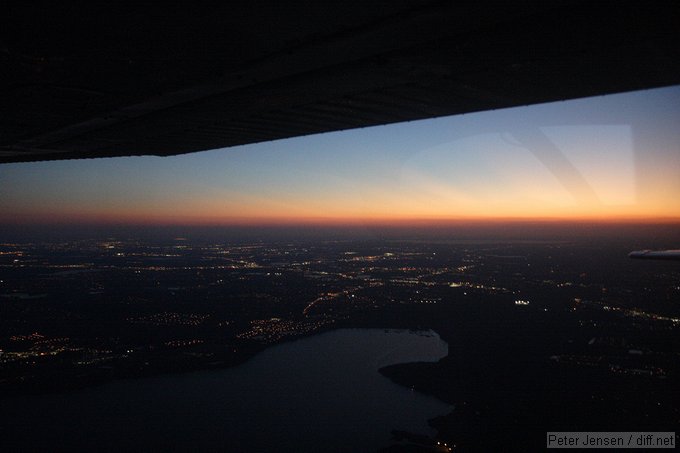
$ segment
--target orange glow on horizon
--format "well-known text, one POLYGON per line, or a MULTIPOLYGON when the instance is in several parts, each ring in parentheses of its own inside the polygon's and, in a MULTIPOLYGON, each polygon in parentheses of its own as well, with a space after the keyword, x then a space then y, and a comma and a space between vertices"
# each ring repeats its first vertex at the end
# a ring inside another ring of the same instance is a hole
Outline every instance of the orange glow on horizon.
POLYGON ((321 196, 268 198, 243 195, 211 194, 207 197, 193 196, 177 200, 165 200, 161 203, 147 200, 116 200, 106 203, 90 200, 73 203, 43 202, 29 206, 11 205, 12 215, 3 219, 0 223, 13 224, 184 225, 190 226, 211 225, 216 226, 277 225, 415 225, 480 222, 485 223, 520 222, 538 222, 655 223, 680 222, 680 211, 675 200, 656 196, 650 203, 637 203, 625 205, 579 204, 565 197, 553 196, 547 190, 532 197, 501 194, 487 197, 456 192, 449 187, 432 185, 419 192, 404 191, 397 193, 366 191, 359 193, 321 196))
POLYGON ((82 212, 22 213, 0 223, 22 225, 103 225, 174 226, 315 226, 325 227, 360 226, 415 227, 486 224, 490 225, 522 223, 571 224, 583 223, 592 224, 680 224, 680 216, 613 215, 553 216, 440 216, 427 216, 415 217, 378 215, 369 217, 349 216, 272 216, 225 217, 213 215, 191 215, 181 214, 171 215, 164 213, 141 215, 137 213, 127 213, 122 212, 90 213, 82 212))

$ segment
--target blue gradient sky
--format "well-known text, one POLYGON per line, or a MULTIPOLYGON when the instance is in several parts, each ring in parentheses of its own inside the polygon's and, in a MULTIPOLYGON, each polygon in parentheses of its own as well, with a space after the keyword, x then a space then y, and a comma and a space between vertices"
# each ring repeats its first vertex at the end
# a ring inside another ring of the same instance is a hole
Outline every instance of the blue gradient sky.
POLYGON ((680 217, 680 86, 508 109, 309 136, 171 157, 129 157, 0 165, 0 215, 4 223, 89 223, 214 224, 316 222, 324 223, 402 221, 429 219, 651 219, 680 217))

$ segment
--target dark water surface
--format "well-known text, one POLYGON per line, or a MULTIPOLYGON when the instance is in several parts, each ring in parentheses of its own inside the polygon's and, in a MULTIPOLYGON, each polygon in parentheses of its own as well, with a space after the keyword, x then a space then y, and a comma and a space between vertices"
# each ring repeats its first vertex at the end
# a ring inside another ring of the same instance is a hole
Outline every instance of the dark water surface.
POLYGON ((271 347, 238 367, 115 382, 71 393, 22 397, 1 401, 0 451, 11 451, 169 451, 274 452, 372 452, 389 443, 391 429, 399 429, 433 435, 425 420, 449 412, 450 406, 438 400, 395 384, 378 373, 379 368, 390 364, 420 361, 436 361, 447 354, 448 346, 435 332, 372 329, 341 329, 271 347))

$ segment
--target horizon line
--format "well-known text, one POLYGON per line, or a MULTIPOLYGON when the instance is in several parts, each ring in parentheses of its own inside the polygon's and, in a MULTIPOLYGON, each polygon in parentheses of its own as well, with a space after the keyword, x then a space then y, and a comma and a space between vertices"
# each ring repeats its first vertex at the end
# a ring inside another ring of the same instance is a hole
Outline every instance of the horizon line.
POLYGON ((333 228, 352 227, 423 227, 499 225, 503 224, 588 225, 669 225, 680 224, 680 217, 671 216, 663 217, 617 217, 613 218, 593 217, 549 217, 471 217, 449 218, 403 218, 397 219, 375 218, 353 218, 349 219, 317 217, 311 218, 286 219, 264 218, 256 219, 250 218, 223 220, 183 221, 179 220, 147 221, 136 221, 127 219, 118 221, 90 219, 64 219, 45 221, 9 221, 0 222, 0 227, 51 227, 135 227, 139 228, 168 227, 242 227, 329 227, 333 228))

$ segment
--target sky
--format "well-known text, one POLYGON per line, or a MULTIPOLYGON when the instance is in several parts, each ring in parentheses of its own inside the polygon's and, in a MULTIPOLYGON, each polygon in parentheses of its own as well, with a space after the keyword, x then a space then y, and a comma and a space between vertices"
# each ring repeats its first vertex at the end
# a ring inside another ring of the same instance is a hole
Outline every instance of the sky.
POLYGON ((134 157, 91 159, 0 165, 0 224, 256 225, 299 224, 356 224, 475 220, 487 221, 508 220, 680 221, 680 86, 581 99, 315 135, 169 157, 134 157))

